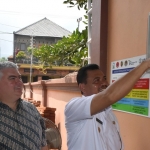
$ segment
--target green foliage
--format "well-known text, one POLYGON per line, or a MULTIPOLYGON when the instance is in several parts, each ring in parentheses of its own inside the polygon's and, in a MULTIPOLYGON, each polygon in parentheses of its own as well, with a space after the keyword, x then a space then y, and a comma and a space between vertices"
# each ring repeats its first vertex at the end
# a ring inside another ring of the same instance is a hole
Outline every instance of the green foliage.
MULTIPOLYGON (((82 66, 86 64, 87 64, 88 51, 87 44, 87 33, 88 35, 87 26, 83 29, 81 33, 77 28, 69 37, 64 37, 55 44, 49 45, 43 45, 39 48, 35 48, 31 49, 29 46, 28 51, 31 55, 32 49, 33 51, 33 56, 38 59, 39 65, 39 67, 38 68, 43 70, 43 71, 48 67, 52 67, 52 65, 58 65, 56 66, 65 65, 71 64, 77 66, 82 66)), ((72 7, 77 6, 77 8, 80 10, 82 8, 87 12, 87 0, 67 0, 62 3, 71 5, 68 7, 72 7)), ((87 24, 88 16, 86 15, 84 15, 85 21, 82 22, 88 25, 87 24)))
POLYGON ((16 56, 17 60, 18 59, 26 58, 26 56, 25 52, 21 51, 19 51, 16 56))
POLYGON ((7 58, 3 57, 1 59, 0 57, 0 62, 8 61, 7 60, 7 58))
POLYGON ((77 6, 77 7, 80 11, 81 8, 85 8, 83 9, 87 10, 87 0, 67 0, 62 3, 67 4, 71 5, 67 7, 72 7, 77 6))
MULTIPOLYGON (((87 9, 88 11, 87 6, 87 0, 66 0, 62 3, 65 4, 69 4, 68 8, 69 7, 73 7, 77 6, 78 10, 83 9, 85 10, 85 14, 87 14, 87 9)), ((85 15, 84 16, 85 21, 82 21, 83 23, 87 25, 88 17, 89 16, 85 15)), ((91 4, 92 2, 92 0, 91 0, 91 4)))
POLYGON ((39 48, 40 49, 34 49, 33 51, 33 55, 41 62, 39 63, 44 65, 42 66, 63 65, 72 64, 77 66, 81 66, 84 64, 82 63, 87 64, 87 60, 85 60, 87 57, 87 48, 86 44, 87 40, 87 29, 86 29, 81 32, 77 31, 79 30, 77 29, 68 37, 64 37, 55 44, 51 45, 44 45, 39 48))

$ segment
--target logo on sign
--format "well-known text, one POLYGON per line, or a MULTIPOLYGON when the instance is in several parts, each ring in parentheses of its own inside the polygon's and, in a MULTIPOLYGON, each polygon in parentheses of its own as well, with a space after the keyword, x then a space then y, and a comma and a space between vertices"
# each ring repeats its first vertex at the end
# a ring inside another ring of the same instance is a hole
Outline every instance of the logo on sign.
POLYGON ((142 59, 141 57, 139 60, 139 63, 141 63, 146 59, 144 58, 142 59))
POLYGON ((128 61, 126 60, 124 63, 125 67, 126 66, 128 65, 128 61))
POLYGON ((115 69, 115 63, 112 64, 112 69, 115 69))
POLYGON ((119 66, 119 62, 117 62, 116 65, 117 69, 119 66))
POLYGON ((138 62, 136 61, 134 61, 134 62, 130 60, 128 60, 129 65, 134 65, 134 64, 138 62))
POLYGON ((122 60, 120 64, 122 68, 123 65, 123 61, 122 60))

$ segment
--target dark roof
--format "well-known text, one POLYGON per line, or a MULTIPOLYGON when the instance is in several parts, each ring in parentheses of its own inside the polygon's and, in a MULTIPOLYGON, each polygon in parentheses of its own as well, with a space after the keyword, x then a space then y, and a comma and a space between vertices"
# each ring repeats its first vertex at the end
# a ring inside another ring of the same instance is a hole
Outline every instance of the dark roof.
POLYGON ((46 37, 44 36, 51 37, 61 37, 71 35, 71 32, 65 29, 53 22, 46 18, 43 19, 38 21, 24 28, 19 30, 19 31, 14 32, 14 34, 24 35, 31 36, 42 36, 46 37))

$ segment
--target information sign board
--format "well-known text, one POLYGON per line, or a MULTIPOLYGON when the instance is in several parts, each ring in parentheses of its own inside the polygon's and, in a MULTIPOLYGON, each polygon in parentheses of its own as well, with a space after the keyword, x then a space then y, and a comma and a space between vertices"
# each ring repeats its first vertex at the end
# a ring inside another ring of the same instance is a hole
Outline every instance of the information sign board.
MULTIPOLYGON (((146 72, 143 75, 137 82, 132 89, 126 96, 116 103, 112 105, 112 108, 116 110, 122 111, 139 115, 150 117, 150 113, 149 110, 150 106, 149 102, 150 96, 149 89, 149 85, 150 73, 146 72)), ((134 58, 129 58, 112 62, 111 65, 111 83, 115 82, 118 79, 133 69, 138 65, 144 60, 146 59, 146 55, 141 55, 143 56, 132 57, 134 58)))

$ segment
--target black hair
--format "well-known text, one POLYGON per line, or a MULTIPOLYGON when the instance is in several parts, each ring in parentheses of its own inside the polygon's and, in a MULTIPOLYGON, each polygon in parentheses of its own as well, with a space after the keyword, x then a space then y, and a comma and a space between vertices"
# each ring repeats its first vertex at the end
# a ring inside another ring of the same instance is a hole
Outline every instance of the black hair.
POLYGON ((85 83, 86 85, 87 81, 87 71, 90 70, 97 70, 101 68, 96 64, 89 64, 87 65, 86 65, 79 69, 77 74, 76 78, 78 85, 81 83, 85 83))

